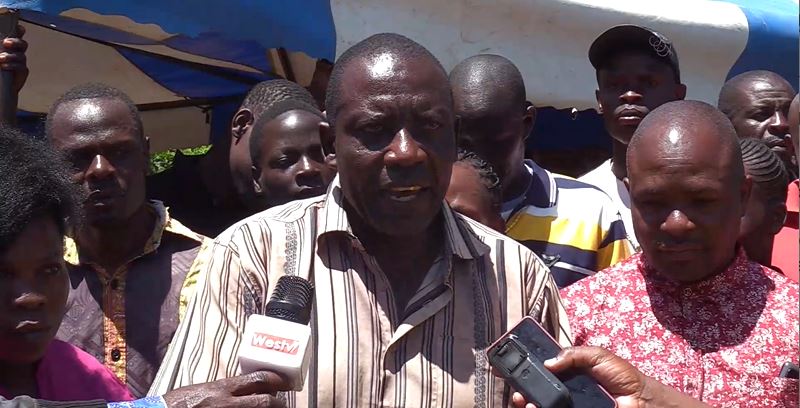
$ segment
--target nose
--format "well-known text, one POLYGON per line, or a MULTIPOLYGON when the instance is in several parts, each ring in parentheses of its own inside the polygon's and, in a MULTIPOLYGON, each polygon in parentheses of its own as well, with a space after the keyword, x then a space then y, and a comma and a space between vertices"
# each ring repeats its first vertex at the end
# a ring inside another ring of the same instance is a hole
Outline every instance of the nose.
POLYGON ((695 225, 686 214, 675 208, 663 222, 661 226, 661 230, 670 236, 677 239, 685 238, 688 235, 695 229, 695 225))
POLYGON ((18 281, 14 286, 15 293, 18 294, 14 300, 14 305, 16 308, 30 310, 36 310, 42 308, 46 302, 46 297, 39 291, 38 291, 31 285, 22 281, 18 281))
POLYGON ((631 104, 635 104, 641 101, 642 97, 642 95, 637 92, 633 90, 629 90, 621 95, 620 96, 620 101, 624 103, 631 104))
POLYGON ((409 131, 404 128, 399 131, 395 136, 390 145, 388 151, 385 156, 385 162, 386 166, 393 166, 410 167, 418 164, 424 162, 426 155, 424 151, 419 145, 409 131))
POLYGON ((102 155, 98 153, 93 159, 89 167, 86 172, 86 178, 92 180, 92 179, 96 180, 108 178, 114 174, 115 169, 111 163, 102 155))
POLYGON ((779 110, 771 117, 771 122, 768 127, 768 132, 771 134, 782 138, 788 134, 789 134, 789 124, 787 119, 783 113, 779 110))
POLYGON ((314 160, 306 155, 302 155, 300 162, 300 167, 295 176, 297 184, 300 186, 317 186, 321 184, 321 175, 320 168, 322 164, 314 160))

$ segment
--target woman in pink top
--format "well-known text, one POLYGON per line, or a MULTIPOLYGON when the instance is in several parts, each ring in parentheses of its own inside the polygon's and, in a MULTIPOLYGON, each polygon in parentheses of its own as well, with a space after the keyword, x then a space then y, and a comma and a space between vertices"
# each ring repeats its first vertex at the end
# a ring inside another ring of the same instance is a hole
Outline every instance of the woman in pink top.
POLYGON ((75 189, 62 169, 60 158, 43 145, 8 128, 0 128, 0 232, 0 396, 10 399, 22 395, 53 401, 87 400, 128 401, 133 399, 126 386, 93 357, 71 345, 54 339, 64 313, 69 287, 69 279, 63 259, 63 237, 77 203, 75 189))

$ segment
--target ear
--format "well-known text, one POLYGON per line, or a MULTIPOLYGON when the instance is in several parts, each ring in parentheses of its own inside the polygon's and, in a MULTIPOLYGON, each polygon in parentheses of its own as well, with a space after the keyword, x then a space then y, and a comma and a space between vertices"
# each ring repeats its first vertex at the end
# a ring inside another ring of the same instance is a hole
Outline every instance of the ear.
POLYGON ((143 146, 143 155, 146 163, 149 163, 150 157, 150 141, 149 137, 145 136, 144 135, 143 146))
POLYGON ((250 126, 252 126, 254 120, 254 116, 249 109, 243 108, 238 111, 234 116, 232 120, 231 127, 231 133, 234 139, 239 140, 246 132, 250 126))
POLYGON ((526 107, 523 115, 523 119, 525 135, 524 139, 527 139, 529 137, 536 119, 536 113, 537 115, 536 109, 532 103, 528 101, 525 102, 526 107))
POLYGON ((257 194, 255 195, 260 195, 264 192, 259 182, 260 176, 260 170, 256 165, 252 165, 251 168, 252 179, 254 192, 257 194))
POLYGON ((776 202, 773 202, 770 207, 770 216, 769 220, 770 224, 770 233, 775 234, 779 233, 783 227, 786 221, 787 215, 787 210, 785 202, 780 202, 776 200, 776 202))
POLYGON ((625 184, 626 190, 628 190, 630 193, 630 182, 628 177, 624 177, 623 180, 624 186, 625 184))
POLYGON ((686 85, 682 84, 677 85, 675 94, 676 100, 684 100, 686 96, 686 92, 687 90, 686 85))
POLYGON ((335 138, 334 133, 328 122, 322 121, 319 125, 319 132, 321 145, 326 166, 327 166, 335 171, 337 171, 335 148, 335 138))
POLYGON ((740 187, 740 210, 741 208, 740 215, 742 217, 744 217, 747 210, 749 200, 752 190, 752 179, 750 175, 746 175, 740 187))
POLYGON ((602 115, 603 113, 603 107, 601 101, 600 102, 599 90, 595 90, 595 95, 597 103, 598 108, 597 109, 598 113, 602 115))

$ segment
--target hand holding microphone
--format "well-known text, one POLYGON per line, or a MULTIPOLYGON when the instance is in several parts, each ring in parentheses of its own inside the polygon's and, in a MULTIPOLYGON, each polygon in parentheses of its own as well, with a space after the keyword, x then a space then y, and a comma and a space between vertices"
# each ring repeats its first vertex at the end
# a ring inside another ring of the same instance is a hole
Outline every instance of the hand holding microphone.
POLYGON ((296 276, 286 276, 279 278, 263 315, 254 314, 249 317, 246 323, 244 335, 239 353, 239 361, 243 375, 258 371, 271 371, 284 377, 292 390, 302 390, 306 374, 308 370, 309 356, 308 350, 310 342, 311 330, 308 326, 314 293, 313 285, 306 279, 296 276))

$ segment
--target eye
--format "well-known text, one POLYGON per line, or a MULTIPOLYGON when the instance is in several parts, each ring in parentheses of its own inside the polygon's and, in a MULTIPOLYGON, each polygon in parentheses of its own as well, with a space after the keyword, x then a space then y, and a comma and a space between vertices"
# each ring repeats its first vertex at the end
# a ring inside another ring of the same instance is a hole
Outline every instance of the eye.
POLYGON ((436 130, 442 127, 442 126, 441 122, 434 120, 426 120, 424 124, 424 128, 428 130, 436 130))
POLYGON ((362 125, 360 129, 364 132, 371 133, 379 133, 383 131, 384 130, 384 126, 382 124, 378 123, 368 123, 364 125, 362 125))
POLYGON ((764 121, 768 119, 772 116, 773 112, 769 110, 763 109, 756 111, 751 115, 751 119, 753 119, 757 121, 764 121))
POLYGON ((282 156, 277 159, 272 161, 271 163, 271 167, 279 169, 286 169, 292 166, 296 161, 291 158, 287 156, 282 156))
POLYGON ((64 269, 63 265, 55 264, 47 266, 46 267, 42 269, 42 274, 49 277, 56 276, 60 274, 64 269))

